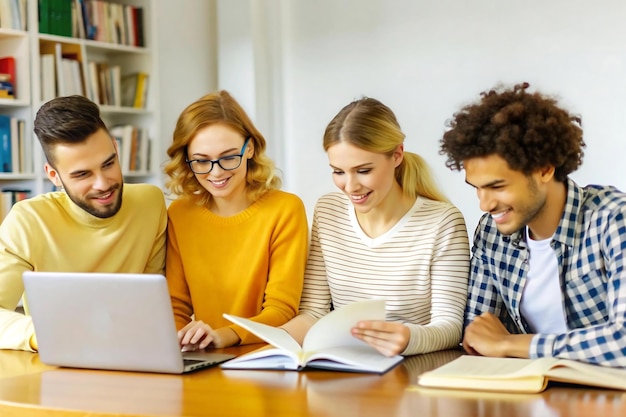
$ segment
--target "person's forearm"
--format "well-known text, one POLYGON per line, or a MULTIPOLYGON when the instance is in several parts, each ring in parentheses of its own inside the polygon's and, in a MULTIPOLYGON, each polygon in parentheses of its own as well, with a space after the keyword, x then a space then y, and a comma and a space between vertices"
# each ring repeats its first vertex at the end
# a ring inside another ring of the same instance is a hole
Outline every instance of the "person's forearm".
POLYGON ((29 342, 34 333, 34 328, 30 317, 16 312, 4 309, 0 309, 0 349, 7 349, 33 351, 36 346, 31 346, 29 342))
POLYGON ((236 332, 232 328, 228 327, 224 327, 216 330, 215 331, 218 337, 214 344, 216 348, 220 348, 232 346, 240 344, 240 339, 236 332))
POLYGON ((532 334, 512 334, 507 336, 503 342, 504 356, 511 357, 525 358, 529 358, 529 352, 532 339, 534 335, 532 334))
POLYGON ((308 331, 313 325, 317 321, 313 317, 307 314, 299 314, 288 322, 279 327, 287 331, 301 346, 305 336, 308 331))

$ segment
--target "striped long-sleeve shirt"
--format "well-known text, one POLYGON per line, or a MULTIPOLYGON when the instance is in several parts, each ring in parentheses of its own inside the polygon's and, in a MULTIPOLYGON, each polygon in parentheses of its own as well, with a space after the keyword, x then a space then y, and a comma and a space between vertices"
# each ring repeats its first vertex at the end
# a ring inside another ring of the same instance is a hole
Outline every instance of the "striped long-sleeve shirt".
POLYGON ((411 337, 403 356, 449 348, 459 344, 462 332, 463 314, 466 302, 469 271, 469 246, 465 222, 459 210, 451 204, 418 197, 414 205, 396 225, 379 237, 369 238, 360 228, 352 205, 346 196, 340 193, 331 193, 322 197, 316 205, 313 220, 310 251, 305 276, 300 312, 318 319, 334 308, 338 308, 355 301, 372 298, 386 298, 386 321, 401 322, 411 329, 411 337))

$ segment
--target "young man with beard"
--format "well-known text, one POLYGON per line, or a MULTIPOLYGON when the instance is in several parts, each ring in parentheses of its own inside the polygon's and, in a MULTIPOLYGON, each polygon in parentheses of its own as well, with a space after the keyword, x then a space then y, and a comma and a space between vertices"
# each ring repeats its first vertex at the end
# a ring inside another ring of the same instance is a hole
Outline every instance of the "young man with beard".
POLYGON ((582 162, 584 142, 579 118, 558 107, 555 100, 541 94, 528 92, 528 83, 509 89, 497 89, 483 93, 479 102, 465 106, 455 115, 441 141, 441 153, 447 155, 447 166, 455 170, 465 170, 465 181, 476 189, 483 215, 474 235, 463 345, 468 353, 488 356, 533 358, 550 356, 616 367, 626 367, 626 276, 624 257, 626 249, 626 195, 614 187, 593 185, 581 187, 568 177, 582 162))
POLYGON ((37 351, 37 343, 31 318, 15 311, 23 292, 22 275, 24 271, 109 272, 132 273, 164 273, 164 266, 167 217, 163 193, 157 186, 143 184, 124 184, 115 142, 100 117, 98 106, 81 95, 53 99, 42 106, 35 117, 34 129, 46 157, 45 171, 49 179, 62 190, 47 193, 16 203, 0 227, 0 348, 37 351))

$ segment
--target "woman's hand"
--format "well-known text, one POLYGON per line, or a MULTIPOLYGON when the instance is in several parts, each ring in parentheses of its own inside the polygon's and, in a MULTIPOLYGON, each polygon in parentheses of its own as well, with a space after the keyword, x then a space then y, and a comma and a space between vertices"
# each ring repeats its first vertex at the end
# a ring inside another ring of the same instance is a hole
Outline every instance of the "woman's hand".
POLYGON ((401 323, 371 320, 369 321, 362 321, 358 323, 356 327, 352 328, 352 335, 370 345, 384 355, 390 357, 399 354, 405 350, 408 344, 410 337, 410 329, 401 323))
POLYGON ((185 326, 185 327, 178 331, 178 338, 181 349, 182 352, 202 350, 206 349, 209 345, 215 341, 217 335, 215 331, 207 324, 202 321, 192 321, 185 326))
POLYGON ((225 327, 214 330, 207 324, 202 321, 192 321, 182 329, 178 331, 178 337, 179 343, 183 352, 192 351, 204 350, 211 347, 216 348, 221 348, 235 345, 241 342, 239 337, 231 328, 225 327))

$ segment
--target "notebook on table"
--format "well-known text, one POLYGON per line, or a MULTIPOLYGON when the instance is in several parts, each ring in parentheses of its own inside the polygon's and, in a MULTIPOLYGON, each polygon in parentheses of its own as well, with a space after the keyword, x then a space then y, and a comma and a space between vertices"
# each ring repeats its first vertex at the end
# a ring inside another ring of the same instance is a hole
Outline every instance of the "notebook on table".
POLYGON ((231 359, 236 355, 217 353, 182 353, 177 339, 176 330, 167 284, 164 276, 156 274, 34 272, 28 271, 23 274, 25 293, 29 311, 34 324, 41 362, 50 365, 79 368, 166 373, 183 373, 218 364, 231 359))

